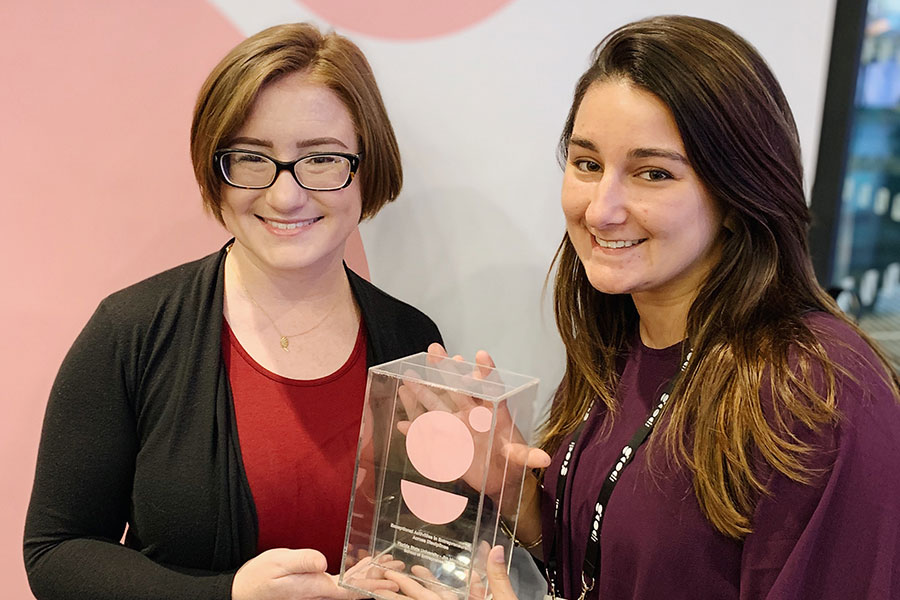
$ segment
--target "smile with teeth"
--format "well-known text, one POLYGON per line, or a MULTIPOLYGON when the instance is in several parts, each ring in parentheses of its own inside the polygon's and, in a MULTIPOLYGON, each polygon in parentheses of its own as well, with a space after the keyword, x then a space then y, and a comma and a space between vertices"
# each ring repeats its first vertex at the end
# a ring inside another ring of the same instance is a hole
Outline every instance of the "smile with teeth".
POLYGON ((292 222, 283 222, 271 220, 257 215, 259 219, 268 225, 274 228, 287 231, 294 230, 307 225, 310 225, 322 219, 321 216, 303 220, 292 222))
POLYGON ((606 240, 597 236, 593 236, 596 243, 603 248, 627 248, 642 243, 647 238, 632 240, 606 240))

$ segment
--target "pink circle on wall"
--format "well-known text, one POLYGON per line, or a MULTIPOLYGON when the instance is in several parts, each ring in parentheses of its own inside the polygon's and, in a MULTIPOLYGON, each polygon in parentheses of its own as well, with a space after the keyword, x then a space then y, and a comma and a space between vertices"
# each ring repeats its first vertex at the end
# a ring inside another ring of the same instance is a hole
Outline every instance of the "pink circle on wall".
POLYGON ((471 434, 465 424, 452 414, 447 412, 433 411, 421 415, 412 422, 407 433, 406 444, 407 455, 415 468, 425 477, 438 482, 449 482, 459 478, 469 469, 474 457, 474 442, 471 434))
POLYGON ((481 21, 512 1, 510 0, 390 0, 364 3, 358 2, 335 2, 331 0, 302 0, 301 3, 335 26, 376 37, 400 40, 424 39, 444 35, 458 31, 481 21))

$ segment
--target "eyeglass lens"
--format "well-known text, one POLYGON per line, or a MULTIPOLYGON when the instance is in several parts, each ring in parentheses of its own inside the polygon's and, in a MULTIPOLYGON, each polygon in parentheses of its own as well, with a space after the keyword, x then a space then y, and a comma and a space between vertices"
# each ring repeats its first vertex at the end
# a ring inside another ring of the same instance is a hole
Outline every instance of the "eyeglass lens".
MULTIPOLYGON (((298 180, 306 187, 318 189, 340 189, 347 181, 350 174, 351 164, 347 158, 336 155, 325 154, 307 157, 298 161, 294 166, 294 172, 298 180)), ((260 155, 241 152, 227 152, 220 157, 223 173, 230 182, 239 186, 254 187, 266 187, 274 181, 276 173, 276 166, 274 162, 260 155)))

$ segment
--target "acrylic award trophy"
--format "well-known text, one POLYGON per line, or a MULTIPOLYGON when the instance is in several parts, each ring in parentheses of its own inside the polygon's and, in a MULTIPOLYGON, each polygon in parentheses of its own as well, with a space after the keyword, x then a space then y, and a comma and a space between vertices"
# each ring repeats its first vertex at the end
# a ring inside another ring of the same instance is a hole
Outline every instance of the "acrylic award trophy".
POLYGON ((538 386, 538 379, 422 353, 370 368, 339 584, 368 597, 397 600, 398 593, 379 595, 378 582, 406 578, 448 600, 482 599, 488 590, 485 574, 487 552, 495 545, 503 545, 509 560, 525 472, 524 457, 527 453, 538 386))

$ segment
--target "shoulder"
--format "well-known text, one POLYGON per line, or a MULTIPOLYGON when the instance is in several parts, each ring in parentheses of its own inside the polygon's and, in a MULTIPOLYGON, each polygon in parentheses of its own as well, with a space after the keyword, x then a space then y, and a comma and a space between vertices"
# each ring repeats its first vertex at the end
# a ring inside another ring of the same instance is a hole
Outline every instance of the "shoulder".
MULTIPOLYGON (((380 340, 385 348, 386 356, 402 352, 409 354, 427 349, 428 345, 433 342, 443 343, 438 327, 431 318, 415 307, 392 296, 348 269, 347 273, 355 296, 360 306, 367 329, 373 341, 380 340)), ((397 356, 388 356, 386 360, 401 357, 397 356)))
POLYGON ((835 359, 845 360, 847 355, 857 354, 874 355, 869 345, 850 324, 830 313, 819 311, 814 311, 806 314, 803 318, 804 322, 816 338, 835 359))
POLYGON ((854 327, 837 316, 824 312, 811 312, 802 317, 806 331, 793 334, 786 362, 766 365, 759 390, 760 408, 767 424, 788 444, 798 443, 809 451, 800 451, 807 473, 817 471, 828 474, 840 461, 889 462, 900 472, 900 403, 897 398, 895 376, 883 362, 868 341, 854 327), (818 349, 811 344, 807 332, 811 335, 818 349))
POLYGON ((861 396, 882 395, 893 397, 894 375, 881 359, 867 340, 862 337, 856 329, 846 322, 831 314, 823 312, 812 312, 804 317, 804 321, 818 342, 822 345, 830 366, 834 368, 836 381, 840 386, 861 396))
POLYGON ((225 251, 219 251, 203 258, 180 265, 159 273, 111 294, 101 301, 98 311, 114 321, 132 323, 165 316, 173 317, 181 312, 175 308, 181 305, 199 302, 211 294, 219 277, 219 270, 225 251))
MULTIPOLYGON (((900 473, 900 433, 900 403, 897 398, 897 376, 880 358, 869 343, 852 326, 835 316, 820 311, 805 316, 806 323, 824 349, 834 378, 834 404, 839 419, 835 431, 838 444, 870 459, 877 455, 890 458, 891 468, 900 473)), ((824 389, 823 370, 820 366, 811 373, 816 388, 824 389)))
POLYGON ((103 299, 80 334, 73 349, 86 347, 92 350, 101 347, 113 349, 119 355, 130 357, 142 356, 154 349, 169 349, 186 345, 201 331, 212 332, 216 315, 220 321, 223 298, 220 271, 224 250, 198 260, 183 264, 150 277, 116 292, 103 299))
POLYGON ((348 270, 350 280, 359 301, 365 304, 366 309, 381 322, 388 322, 405 323, 412 326, 423 327, 437 331, 437 326, 427 315, 415 307, 385 292, 370 282, 357 275, 352 271, 348 270))

